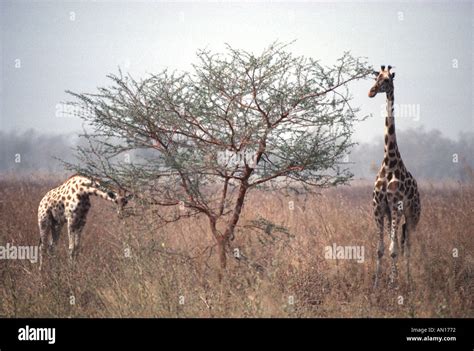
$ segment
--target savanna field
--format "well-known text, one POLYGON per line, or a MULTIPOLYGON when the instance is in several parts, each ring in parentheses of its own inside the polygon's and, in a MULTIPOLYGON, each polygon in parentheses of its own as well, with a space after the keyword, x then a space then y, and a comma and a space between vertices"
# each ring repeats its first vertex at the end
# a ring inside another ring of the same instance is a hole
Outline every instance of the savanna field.
MULTIPOLYGON (((465 183, 431 183, 421 181, 422 215, 417 232, 412 235, 411 265, 412 283, 409 287, 406 282, 404 257, 399 257, 399 284, 392 288, 388 283, 390 264, 387 233, 381 283, 377 291, 372 289, 376 253, 377 237, 371 206, 372 183, 366 182, 326 190, 310 195, 255 191, 247 198, 231 252, 241 259, 229 258, 225 278, 219 283, 216 249, 206 218, 194 218, 158 227, 155 212, 163 209, 146 209, 129 206, 134 215, 119 220, 111 203, 94 198, 82 239, 82 247, 77 264, 71 268, 67 253, 67 233, 64 227, 54 256, 46 259, 46 269, 40 273, 37 265, 26 260, 0 260, 0 316, 7 317, 474 317, 474 185, 465 183), (326 259, 324 247, 334 245, 364 247, 364 262, 351 259, 326 259)), ((45 176, 24 178, 0 177, 0 245, 37 245, 39 241, 37 225, 37 206, 43 195, 63 180, 45 176)))

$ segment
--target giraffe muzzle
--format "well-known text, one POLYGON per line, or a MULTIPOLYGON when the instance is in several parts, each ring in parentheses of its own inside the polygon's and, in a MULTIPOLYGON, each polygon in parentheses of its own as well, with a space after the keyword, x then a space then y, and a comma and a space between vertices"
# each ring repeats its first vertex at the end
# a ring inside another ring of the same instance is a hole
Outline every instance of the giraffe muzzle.
POLYGON ((373 88, 369 90, 368 97, 371 98, 375 97, 377 94, 377 90, 373 88))

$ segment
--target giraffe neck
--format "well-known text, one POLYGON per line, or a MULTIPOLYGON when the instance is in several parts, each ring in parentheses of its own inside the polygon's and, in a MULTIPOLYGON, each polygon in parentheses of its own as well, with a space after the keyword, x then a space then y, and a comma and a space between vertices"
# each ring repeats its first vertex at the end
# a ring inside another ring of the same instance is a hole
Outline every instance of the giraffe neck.
POLYGON ((394 93, 393 89, 387 93, 387 116, 385 120, 384 153, 385 159, 389 158, 394 159, 394 153, 397 158, 399 155, 397 143, 395 127, 394 108, 394 93))

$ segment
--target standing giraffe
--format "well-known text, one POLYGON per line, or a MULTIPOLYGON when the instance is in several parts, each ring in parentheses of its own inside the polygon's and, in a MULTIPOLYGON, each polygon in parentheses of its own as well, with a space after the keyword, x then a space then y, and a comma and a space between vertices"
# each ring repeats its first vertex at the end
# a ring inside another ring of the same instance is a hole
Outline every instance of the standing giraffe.
POLYGON ((380 72, 374 71, 376 82, 367 95, 372 98, 379 93, 386 92, 387 102, 387 116, 385 120, 384 145, 384 158, 376 179, 373 194, 374 215, 377 223, 379 238, 374 286, 377 287, 381 268, 381 260, 384 253, 384 218, 387 217, 390 227, 390 243, 389 250, 392 258, 391 283, 395 281, 397 273, 398 238, 397 233, 402 217, 406 218, 402 226, 401 249, 406 258, 407 279, 410 279, 409 261, 410 249, 410 233, 415 230, 420 218, 421 208, 420 199, 416 180, 405 167, 399 152, 396 139, 394 115, 394 86, 393 81, 396 73, 390 73, 391 67, 381 66, 380 72))
POLYGON ((69 244, 69 253, 71 260, 75 258, 78 252, 81 234, 86 222, 86 218, 90 207, 90 195, 95 195, 107 200, 111 201, 118 205, 118 214, 120 215, 123 208, 128 202, 129 196, 122 196, 112 191, 104 191, 99 188, 103 188, 98 182, 80 175, 73 175, 61 185, 51 190, 44 196, 39 205, 38 212, 38 222, 40 233, 40 271, 42 267, 43 255, 46 250, 46 243, 49 239, 48 245, 51 252, 57 242, 63 225, 67 223, 69 244))

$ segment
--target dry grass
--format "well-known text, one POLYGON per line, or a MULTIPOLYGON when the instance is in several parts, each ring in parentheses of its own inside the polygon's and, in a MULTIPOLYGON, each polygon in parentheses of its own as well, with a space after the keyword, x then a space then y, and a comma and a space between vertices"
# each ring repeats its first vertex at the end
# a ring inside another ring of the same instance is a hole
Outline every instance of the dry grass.
MULTIPOLYGON (((164 228, 155 228, 153 215, 147 213, 120 221, 109 204, 95 198, 83 236, 83 248, 76 267, 70 267, 67 258, 67 236, 64 230, 55 256, 49 259, 47 269, 40 275, 36 264, 21 260, 0 260, 0 316, 17 317, 473 317, 474 245, 474 187, 465 185, 424 185, 421 190, 423 210, 421 222, 412 239, 412 268, 413 282, 410 290, 406 284, 402 257, 400 261, 400 285, 396 288, 388 287, 389 258, 386 251, 382 284, 377 292, 372 291, 372 275, 374 271, 376 240, 374 221, 371 214, 371 185, 362 185, 326 190, 317 196, 289 196, 261 192, 251 194, 245 206, 240 228, 232 245, 241 250, 247 261, 230 260, 226 279, 220 284, 217 279, 213 241, 205 219, 195 219, 172 224, 164 228), (365 261, 359 264, 354 260, 326 260, 323 247, 334 243, 341 245, 359 245, 365 248, 365 261), (248 225, 257 215, 289 229, 290 235, 269 227, 265 233, 254 230, 248 225), (453 248, 458 248, 459 257, 453 257, 453 248), (290 210, 289 201, 294 201, 294 210, 290 210), (125 254, 128 248, 132 254, 129 258, 125 254)), ((37 206, 44 193, 60 181, 41 177, 33 180, 0 179, 0 244, 36 245, 39 239, 36 220, 37 206)))

